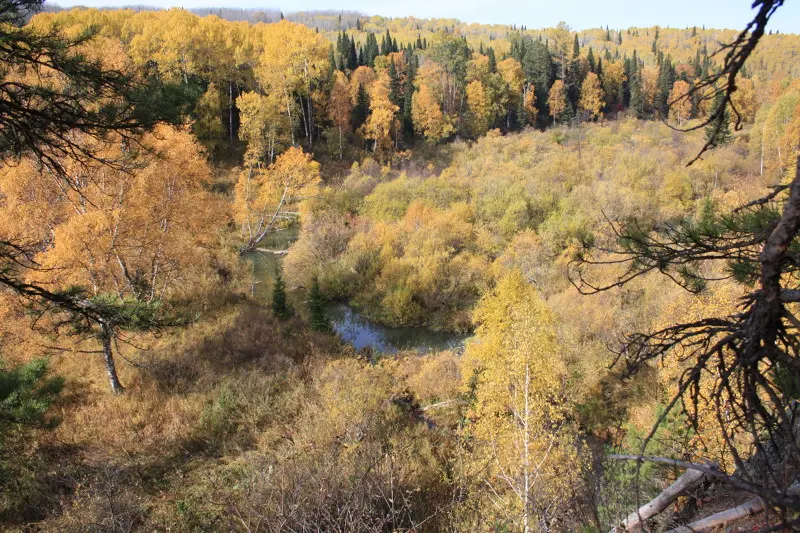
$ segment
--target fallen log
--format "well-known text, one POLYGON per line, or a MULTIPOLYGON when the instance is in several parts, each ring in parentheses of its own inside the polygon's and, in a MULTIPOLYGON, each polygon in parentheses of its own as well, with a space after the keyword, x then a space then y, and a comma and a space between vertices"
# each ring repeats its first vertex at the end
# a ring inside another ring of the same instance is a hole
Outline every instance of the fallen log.
POLYGON ((270 253, 276 255, 284 255, 288 254, 288 250, 275 250, 258 247, 257 246, 254 250, 261 253, 270 253))
POLYGON ((643 527, 646 521, 660 513, 684 493, 697 487, 702 483, 705 478, 705 474, 698 470, 686 470, 677 480, 654 499, 629 515, 621 524, 612 530, 612 533, 617 533, 635 531, 643 527))
POLYGON ((719 527, 724 526, 731 522, 745 518, 764 511, 763 501, 759 498, 752 498, 743 504, 738 506, 712 515, 689 524, 680 526, 667 533, 699 533, 709 531, 719 527))
MULTIPOLYGON (((757 497, 751 499, 740 505, 714 514, 686 525, 683 525, 669 531, 668 533, 700 533, 713 530, 717 528, 725 526, 732 522, 763 512, 765 509, 763 500, 757 497)), ((800 483, 795 483, 787 489, 787 494, 794 495, 800 493, 800 483)))

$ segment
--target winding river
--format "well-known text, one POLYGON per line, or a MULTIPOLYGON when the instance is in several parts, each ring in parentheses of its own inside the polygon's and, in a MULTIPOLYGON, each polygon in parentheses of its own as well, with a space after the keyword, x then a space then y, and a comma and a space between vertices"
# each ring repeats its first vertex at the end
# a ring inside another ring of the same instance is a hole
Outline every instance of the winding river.
MULTIPOLYGON (((395 353, 399 351, 416 351, 423 353, 434 351, 462 349, 468 336, 449 332, 441 332, 422 327, 389 327, 373 322, 362 316, 353 308, 345 303, 331 303, 325 308, 336 334, 356 350, 368 349, 375 353, 395 353)), ((253 263, 253 278, 252 293, 256 298, 267 301, 271 295, 271 282, 276 266, 281 263, 281 256, 272 253, 254 252, 245 256, 253 263)), ((269 234, 259 245, 259 248, 271 250, 285 250, 298 238, 299 227, 295 226, 269 234)))

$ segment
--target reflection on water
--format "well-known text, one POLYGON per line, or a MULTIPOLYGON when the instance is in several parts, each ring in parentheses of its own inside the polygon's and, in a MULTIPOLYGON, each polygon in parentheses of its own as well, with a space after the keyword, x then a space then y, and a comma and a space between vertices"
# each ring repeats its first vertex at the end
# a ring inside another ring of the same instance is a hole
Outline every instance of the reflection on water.
POLYGON ((420 352, 439 351, 447 349, 461 351, 468 336, 454 333, 433 331, 426 328, 402 327, 387 327, 371 322, 358 314, 351 308, 345 304, 329 304, 326 310, 336 332, 344 341, 350 344, 357 350, 369 348, 378 353, 394 353, 401 350, 415 350, 420 352))
MULTIPOLYGON (((252 293, 257 299, 265 300, 271 298, 271 290, 275 273, 275 269, 281 260, 282 256, 271 253, 253 251, 244 256, 253 264, 253 278, 252 293)), ((271 250, 286 250, 297 240, 299 233, 299 226, 295 225, 279 230, 267 235, 258 245, 259 248, 271 250)))

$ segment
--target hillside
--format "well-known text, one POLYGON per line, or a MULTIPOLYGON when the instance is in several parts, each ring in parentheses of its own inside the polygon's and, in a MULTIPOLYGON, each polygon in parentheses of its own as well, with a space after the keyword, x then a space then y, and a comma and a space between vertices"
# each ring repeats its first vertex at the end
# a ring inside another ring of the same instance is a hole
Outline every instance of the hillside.
POLYGON ((331 12, 287 13, 229 8, 204 10, 96 9, 49 10, 29 18, 15 7, 0 23, 0 454, 0 529, 11 531, 459 532, 622 531, 626 517, 678 481, 694 480, 673 505, 649 518, 649 529, 665 531, 758 497, 781 513, 755 513, 741 526, 796 525, 798 368, 797 357, 800 245, 800 36, 765 33, 738 72, 715 50, 740 32, 699 28, 537 29, 331 12))

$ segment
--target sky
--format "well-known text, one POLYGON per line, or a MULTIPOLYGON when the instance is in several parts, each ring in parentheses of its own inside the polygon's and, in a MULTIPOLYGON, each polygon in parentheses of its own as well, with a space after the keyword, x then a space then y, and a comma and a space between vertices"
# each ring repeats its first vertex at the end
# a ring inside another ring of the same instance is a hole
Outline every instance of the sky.
MULTIPOLYGON (((415 16, 419 18, 454 18, 467 22, 525 25, 529 29, 555 26, 561 19, 577 30, 606 26, 623 29, 633 26, 698 27, 742 29, 755 13, 751 8, 752 0, 501 0, 476 1, 462 0, 397 0, 390 2, 366 0, 135 0, 56 0, 52 2, 63 7, 79 5, 95 7, 126 5, 149 5, 161 7, 228 7, 281 9, 285 12, 316 10, 339 10, 358 11, 368 15, 380 15, 390 17, 415 16)), ((800 0, 787 0, 771 22, 769 28, 784 33, 800 33, 800 0)))

